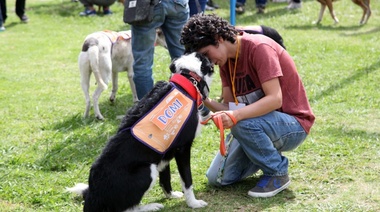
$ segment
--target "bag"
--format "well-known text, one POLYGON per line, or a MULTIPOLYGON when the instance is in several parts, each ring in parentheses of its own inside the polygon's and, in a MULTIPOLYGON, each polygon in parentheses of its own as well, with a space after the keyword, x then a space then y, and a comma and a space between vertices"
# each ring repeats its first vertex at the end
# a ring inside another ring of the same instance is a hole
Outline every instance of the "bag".
POLYGON ((131 25, 141 25, 146 24, 152 22, 154 14, 154 7, 158 4, 160 0, 125 0, 124 5, 124 14, 123 21, 131 25))

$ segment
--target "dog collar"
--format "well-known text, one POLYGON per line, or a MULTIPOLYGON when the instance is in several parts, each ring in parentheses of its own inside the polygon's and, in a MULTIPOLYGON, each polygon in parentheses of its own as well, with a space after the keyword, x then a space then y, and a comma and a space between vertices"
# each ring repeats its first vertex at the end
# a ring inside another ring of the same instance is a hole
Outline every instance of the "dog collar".
POLYGON ((195 100, 197 100, 198 93, 196 88, 195 87, 187 78, 180 74, 173 74, 171 78, 170 77, 170 82, 171 82, 175 83, 179 85, 195 100))
POLYGON ((180 75, 184 76, 187 80, 192 82, 193 86, 197 88, 198 93, 200 93, 202 100, 204 100, 208 97, 209 93, 209 88, 207 84, 200 76, 193 72, 186 69, 182 69, 180 75))

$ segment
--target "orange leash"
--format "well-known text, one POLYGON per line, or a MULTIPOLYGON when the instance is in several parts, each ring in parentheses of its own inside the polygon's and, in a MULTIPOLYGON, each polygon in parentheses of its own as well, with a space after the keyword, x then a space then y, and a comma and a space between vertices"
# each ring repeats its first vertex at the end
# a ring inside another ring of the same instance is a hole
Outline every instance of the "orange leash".
MULTIPOLYGON (((224 130, 222 120, 220 116, 217 116, 218 112, 214 114, 212 114, 211 117, 200 123, 202 124, 206 124, 211 118, 218 129, 219 129, 220 133, 220 152, 222 156, 225 156, 227 152, 226 149, 224 139, 224 130)), ((234 126, 237 122, 236 118, 233 116, 232 111, 222 111, 218 113, 220 113, 223 113, 229 116, 232 121, 234 124, 234 126)))

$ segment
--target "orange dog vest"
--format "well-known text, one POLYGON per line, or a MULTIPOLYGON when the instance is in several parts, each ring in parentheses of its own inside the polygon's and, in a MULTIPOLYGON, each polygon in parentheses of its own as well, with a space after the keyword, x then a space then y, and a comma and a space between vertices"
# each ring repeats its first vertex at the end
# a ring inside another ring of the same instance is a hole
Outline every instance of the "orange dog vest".
POLYGON ((173 85, 173 87, 169 93, 159 101, 151 111, 134 124, 131 129, 132 135, 141 142, 155 151, 162 154, 166 152, 176 139, 178 134, 182 131, 183 127, 192 111, 193 107, 194 101, 173 85))

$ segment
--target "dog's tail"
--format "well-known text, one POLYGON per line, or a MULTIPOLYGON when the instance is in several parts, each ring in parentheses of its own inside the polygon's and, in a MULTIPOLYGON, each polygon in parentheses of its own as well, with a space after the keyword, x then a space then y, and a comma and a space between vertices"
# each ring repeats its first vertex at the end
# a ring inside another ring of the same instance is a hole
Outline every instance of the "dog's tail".
POLYGON ((104 90, 105 90, 109 87, 104 82, 102 76, 100 75, 99 64, 99 51, 98 42, 95 38, 91 38, 86 41, 87 42, 89 43, 86 43, 88 47, 87 51, 88 53, 88 57, 90 64, 91 70, 93 71, 96 81, 97 84, 104 90))
POLYGON ((82 183, 79 183, 75 185, 76 186, 70 188, 66 188, 66 191, 80 195, 82 195, 84 198, 88 192, 88 189, 90 187, 86 184, 82 183))
POLYGON ((89 57, 90 63, 91 68, 94 74, 96 81, 101 88, 105 90, 107 89, 107 85, 104 83, 103 79, 100 75, 99 64, 99 50, 98 46, 91 46, 88 50, 89 57))

